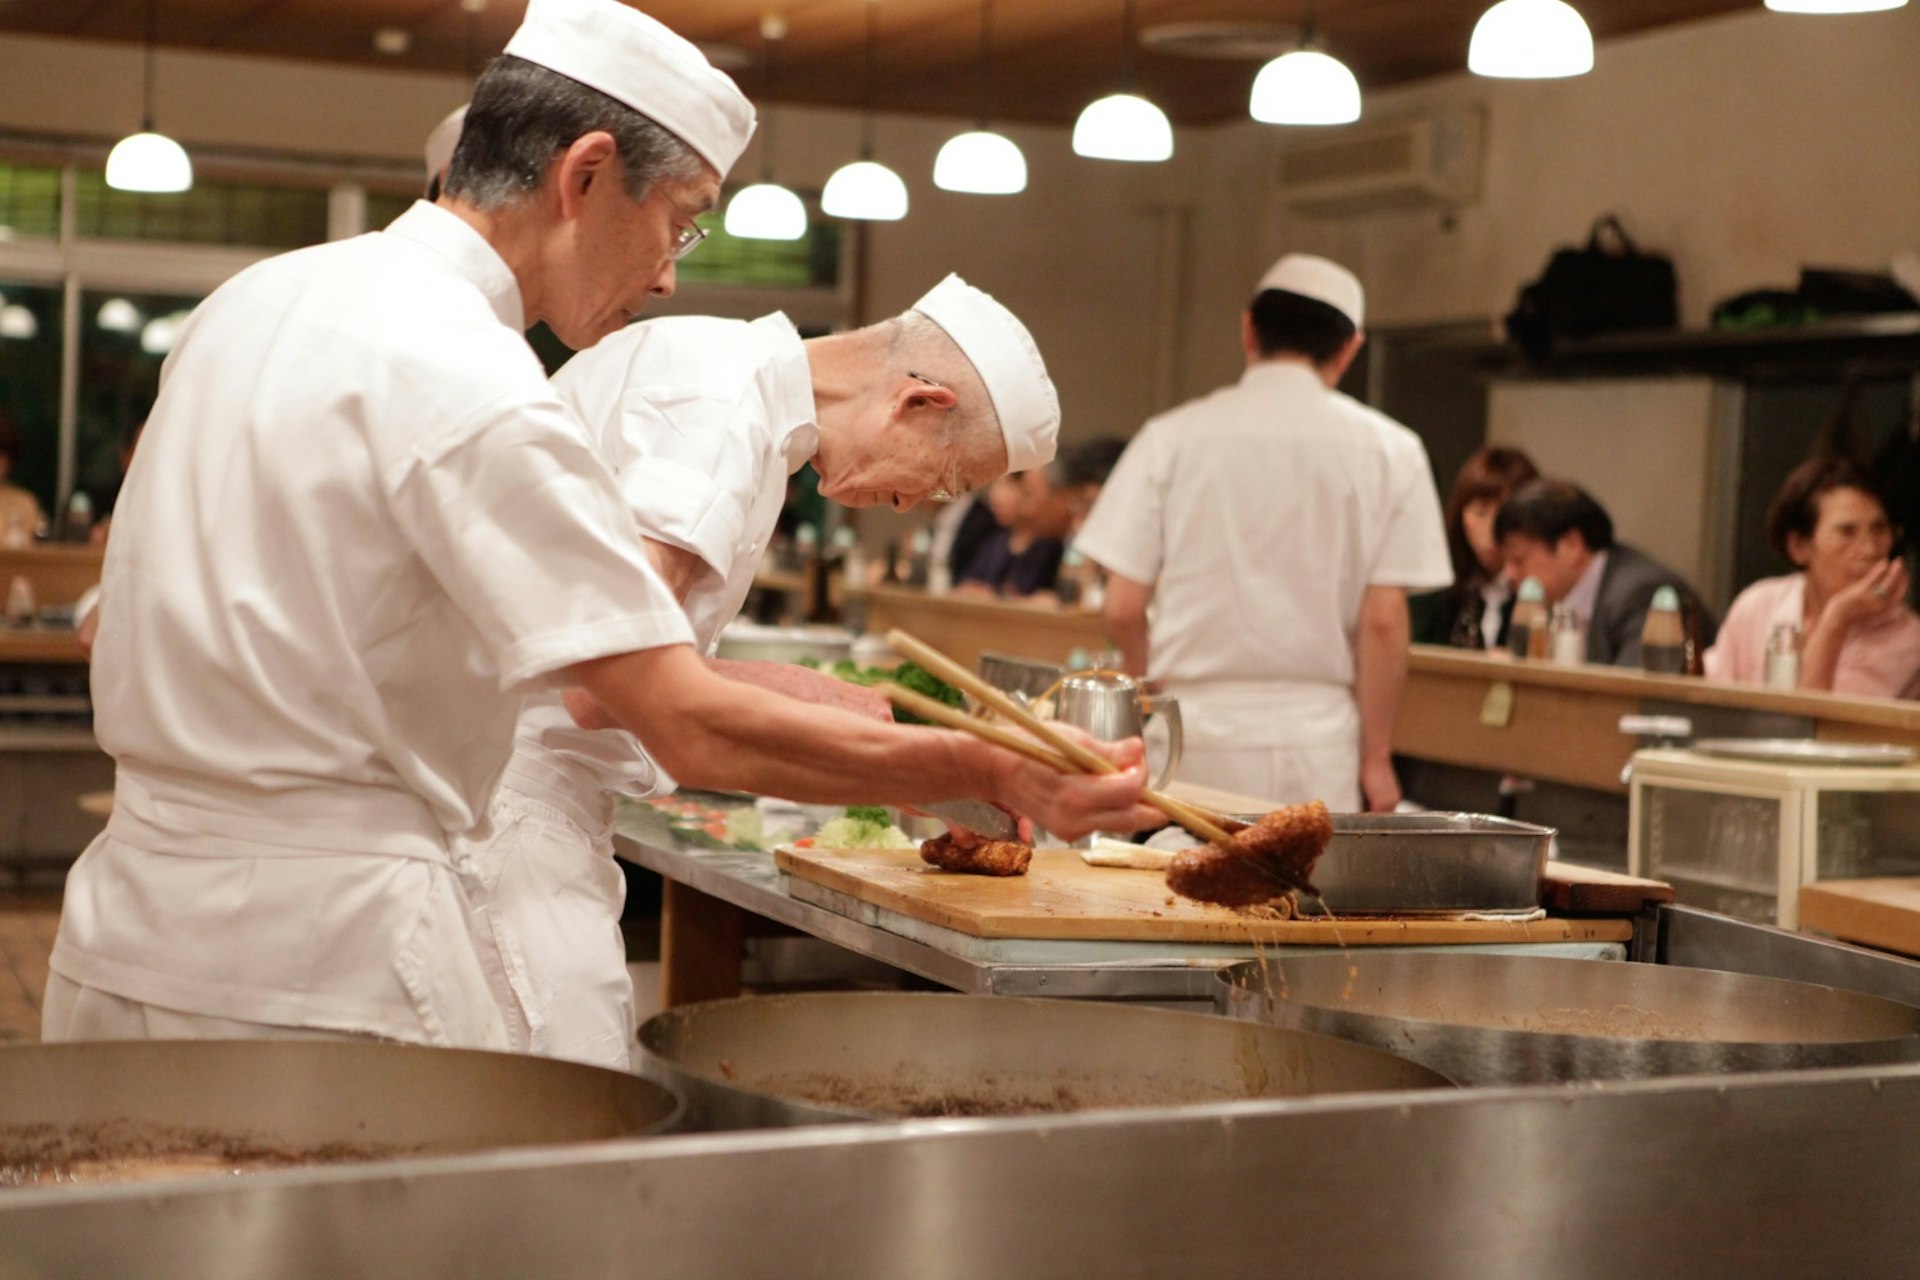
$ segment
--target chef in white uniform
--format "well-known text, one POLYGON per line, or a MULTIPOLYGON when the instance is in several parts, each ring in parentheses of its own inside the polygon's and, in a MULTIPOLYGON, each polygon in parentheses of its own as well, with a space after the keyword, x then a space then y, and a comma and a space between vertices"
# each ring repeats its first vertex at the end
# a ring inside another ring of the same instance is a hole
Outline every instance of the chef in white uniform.
POLYGON ((1334 389, 1364 340, 1364 292, 1352 273, 1325 258, 1286 255, 1263 277, 1241 326, 1247 368, 1239 381, 1146 422, 1119 462, 1074 545, 1110 572, 1105 617, 1130 671, 1160 680, 1180 701, 1187 731, 1181 778, 1282 803, 1322 799, 1334 810, 1391 810, 1401 797, 1391 764, 1391 728, 1405 674, 1408 633, 1406 592, 1448 585, 1451 573, 1436 491, 1422 442, 1410 430, 1334 389))
MULTIPOLYGON (((682 316, 633 325, 574 358, 554 377, 554 386, 595 436, 597 449, 615 473, 659 567, 685 607, 698 649, 708 653, 746 599, 793 474, 811 460, 825 496, 849 505, 910 506, 935 490, 961 494, 1011 470, 1044 466, 1054 455, 1060 416, 1057 397, 1032 336, 1009 309, 951 275, 902 315, 858 331, 803 340, 783 314, 745 321, 682 316)), ((613 796, 657 793, 673 786, 628 734, 581 730, 553 694, 535 695, 520 720, 513 758, 493 805, 489 834, 461 843, 484 961, 500 995, 512 1044, 517 1050, 626 1068, 634 1036, 633 995, 618 924, 625 886, 610 843, 613 796)), ((872 698, 884 717, 887 704, 868 691, 785 663, 716 663, 724 675, 802 696, 872 698)))
POLYGON ((475 946, 449 840, 484 819, 525 694, 543 682, 575 684, 581 717, 626 725, 681 779, 811 799, 895 803, 974 794, 1083 825, 1151 821, 1137 802, 1140 769, 1087 786, 957 734, 897 727, 763 693, 708 672, 683 613, 654 570, 618 488, 523 339, 525 326, 544 319, 569 346, 589 348, 674 284, 673 264, 751 133, 751 106, 689 43, 617 0, 532 0, 523 26, 479 82, 441 204, 417 204, 384 232, 284 255, 243 271, 194 311, 169 359, 106 558, 93 680, 98 738, 117 761, 114 816, 70 873, 42 1019, 46 1039, 350 1033, 437 1044, 505 1047, 509 1041, 475 946))

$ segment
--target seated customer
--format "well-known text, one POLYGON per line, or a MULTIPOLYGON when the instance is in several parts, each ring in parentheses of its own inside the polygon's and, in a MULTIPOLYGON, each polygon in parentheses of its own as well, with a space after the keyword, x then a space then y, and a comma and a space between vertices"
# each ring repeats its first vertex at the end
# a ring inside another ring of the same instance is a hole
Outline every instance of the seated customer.
POLYGON ((1700 644, 1712 642, 1715 622, 1694 591, 1679 575, 1631 546, 1614 541, 1611 518, 1594 498, 1570 482, 1540 479, 1521 486, 1500 508, 1493 527, 1511 578, 1517 582, 1532 576, 1540 581, 1549 604, 1567 603, 1577 611, 1586 629, 1585 661, 1593 663, 1636 667, 1641 662, 1642 629, 1654 595, 1661 586, 1674 586, 1684 605, 1698 611, 1700 644))
POLYGON ((1486 446, 1475 452, 1460 469, 1443 517, 1454 574, 1454 586, 1409 597, 1412 642, 1479 649, 1500 647, 1510 613, 1515 588, 1504 572, 1504 560, 1492 530, 1498 510, 1515 488, 1538 477, 1538 470, 1524 451, 1500 446, 1486 446))
POLYGON ((1753 684, 1763 682, 1767 639, 1776 624, 1798 625, 1802 636, 1799 688, 1878 697, 1897 697, 1920 670, 1920 619, 1907 603, 1908 577, 1903 560, 1889 558, 1895 537, 1882 501, 1859 470, 1845 459, 1817 458, 1801 464, 1786 478, 1767 515, 1768 541, 1802 571, 1753 583, 1734 600, 1715 646, 1705 654, 1706 675, 1714 679, 1753 684))
POLYGON ((1076 531, 1085 521, 1128 443, 1124 437, 1104 436, 1081 442, 1066 449, 1047 468, 1049 478, 1062 492, 1071 512, 1071 530, 1076 531))
POLYGON ((1063 488, 1050 477, 1046 468, 1036 468, 997 479, 987 498, 996 516, 1005 526, 982 543, 956 582, 956 589, 964 593, 988 593, 1011 597, 1029 597, 1054 591, 1074 513, 1063 488))

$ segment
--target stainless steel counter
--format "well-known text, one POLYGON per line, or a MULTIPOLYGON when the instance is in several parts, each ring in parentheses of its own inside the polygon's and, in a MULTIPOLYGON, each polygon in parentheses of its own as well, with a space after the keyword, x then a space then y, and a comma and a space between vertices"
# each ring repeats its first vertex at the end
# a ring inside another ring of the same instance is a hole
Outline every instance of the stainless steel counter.
MULTIPOLYGON (((623 857, 676 882, 760 916, 965 993, 1212 1003, 1212 978, 1219 968, 1257 956, 1252 944, 1063 941, 977 938, 866 903, 781 872, 769 854, 704 847, 676 837, 661 814, 645 806, 625 805, 616 818, 616 851, 623 857)), ((1625 960, 1625 943, 1560 943, 1468 945, 1459 950, 1625 960)))
POLYGON ((1071 1117, 906 1123, 651 1139, 539 1152, 133 1186, 0 1192, 0 1275, 137 1275, 154 1280, 274 1276, 563 1277, 1024 1278, 1242 1276, 1534 1278, 1912 1275, 1920 1232, 1910 1202, 1920 1163, 1920 1067, 1429 1094, 1407 1093, 1071 1117))

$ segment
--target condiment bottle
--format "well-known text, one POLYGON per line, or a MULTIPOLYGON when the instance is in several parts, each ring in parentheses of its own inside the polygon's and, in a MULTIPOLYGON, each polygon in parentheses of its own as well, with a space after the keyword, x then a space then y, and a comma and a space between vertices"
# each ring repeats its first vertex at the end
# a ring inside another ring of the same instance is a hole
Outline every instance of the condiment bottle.
POLYGON ((1671 585, 1662 585, 1655 593, 1642 629, 1642 667, 1649 673, 1681 675, 1687 671, 1686 639, 1678 594, 1671 585))
POLYGON ((1791 622, 1783 622, 1775 625, 1770 631, 1765 651, 1763 684, 1770 688, 1790 690, 1797 688, 1798 680, 1801 636, 1798 625, 1791 622))
POLYGON ((1552 606, 1548 628, 1549 642, 1549 660, 1558 664, 1577 665, 1584 660, 1585 636, 1581 617, 1577 609, 1565 602, 1552 606))
POLYGON ((1513 657, 1521 659, 1545 658, 1547 650, 1547 631, 1549 619, 1544 589, 1538 579, 1529 577, 1521 584, 1508 628, 1508 644, 1513 657))
POLYGON ((5 600, 5 620, 8 625, 19 627, 30 625, 35 618, 36 604, 31 582, 25 575, 14 575, 5 600))

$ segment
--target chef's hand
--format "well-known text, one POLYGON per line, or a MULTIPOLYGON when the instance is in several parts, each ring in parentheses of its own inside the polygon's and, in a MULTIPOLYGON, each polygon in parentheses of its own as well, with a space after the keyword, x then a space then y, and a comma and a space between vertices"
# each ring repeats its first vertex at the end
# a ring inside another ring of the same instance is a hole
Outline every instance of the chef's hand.
POLYGON ((1011 751, 998 750, 998 772, 993 798, 1018 813, 1029 815, 1036 824, 1062 840, 1072 840, 1096 831, 1127 832, 1153 827, 1165 821, 1157 811, 1139 800, 1147 780, 1143 743, 1138 737, 1107 743, 1059 725, 1053 726, 1121 767, 1117 773, 1102 775, 1063 775, 1052 768, 1011 751))
POLYGON ((1366 812, 1393 812, 1402 798, 1402 792, 1390 758, 1362 763, 1360 778, 1366 812))
MULTIPOLYGON (((1016 829, 1011 839, 1031 846, 1034 842, 1034 826, 1030 819, 998 803, 990 802, 1014 819, 1016 829)), ((957 845, 966 848, 994 839, 952 822, 947 821, 948 832, 957 845)))

